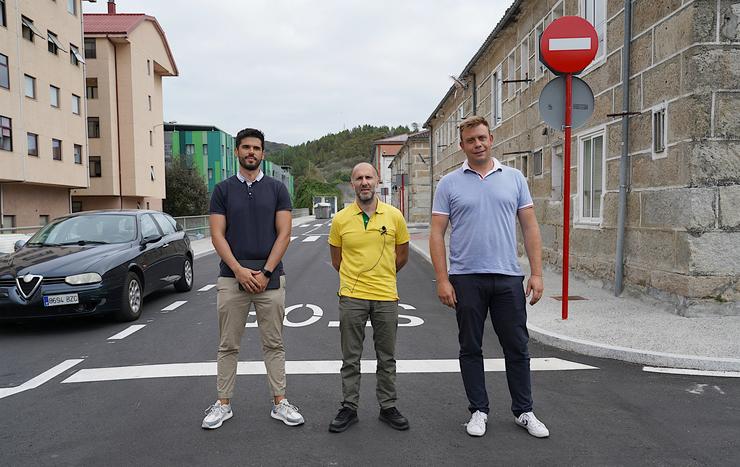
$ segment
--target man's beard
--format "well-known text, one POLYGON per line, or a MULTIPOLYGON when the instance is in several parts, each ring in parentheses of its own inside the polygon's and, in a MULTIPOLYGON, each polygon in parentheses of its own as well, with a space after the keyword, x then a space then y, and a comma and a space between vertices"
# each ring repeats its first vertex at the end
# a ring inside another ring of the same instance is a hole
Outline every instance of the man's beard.
POLYGON ((365 194, 361 192, 357 193, 357 196, 360 201, 365 202, 369 201, 373 199, 375 195, 374 190, 370 190, 367 194, 365 194))
POLYGON ((257 159, 257 162, 253 164, 250 164, 246 162, 246 158, 238 158, 238 159, 240 166, 246 170, 252 171, 258 169, 261 163, 261 160, 257 159))

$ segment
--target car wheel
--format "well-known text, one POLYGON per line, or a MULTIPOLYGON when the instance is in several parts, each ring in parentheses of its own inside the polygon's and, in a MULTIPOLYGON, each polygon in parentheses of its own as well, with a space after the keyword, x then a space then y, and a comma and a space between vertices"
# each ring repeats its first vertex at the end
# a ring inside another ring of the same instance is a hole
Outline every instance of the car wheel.
POLYGON ((194 277, 193 264, 190 258, 186 256, 183 266, 182 274, 179 280, 176 282, 174 284, 175 289, 180 292, 186 292, 191 290, 193 285, 194 277))
POLYGON ((140 278, 136 273, 129 271, 126 277, 122 293, 121 305, 120 309, 116 314, 116 318, 120 321, 133 321, 138 319, 141 315, 143 300, 143 290, 140 278))

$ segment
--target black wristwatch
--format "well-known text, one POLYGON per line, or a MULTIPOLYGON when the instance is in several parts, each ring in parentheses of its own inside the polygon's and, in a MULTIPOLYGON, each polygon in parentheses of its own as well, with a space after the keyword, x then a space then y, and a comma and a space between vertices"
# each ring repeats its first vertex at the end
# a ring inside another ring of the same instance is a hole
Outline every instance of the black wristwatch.
POLYGON ((262 268, 261 271, 265 277, 269 278, 268 279, 272 277, 273 272, 268 270, 264 268, 262 268))

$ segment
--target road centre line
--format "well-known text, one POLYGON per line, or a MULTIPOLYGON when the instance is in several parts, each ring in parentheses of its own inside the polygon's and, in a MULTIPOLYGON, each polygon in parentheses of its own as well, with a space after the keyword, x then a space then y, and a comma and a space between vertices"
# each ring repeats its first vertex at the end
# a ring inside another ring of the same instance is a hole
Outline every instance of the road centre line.
POLYGON ((10 388, 0 388, 0 399, 38 387, 85 360, 83 359, 68 359, 24 383, 18 386, 10 388))
POLYGON ((320 236, 318 235, 311 235, 313 236, 309 236, 304 239, 303 242, 314 242, 320 238, 320 236))
MULTIPOLYGON (((83 369, 65 379, 62 383, 78 383, 157 378, 176 377, 213 376, 217 374, 217 362, 197 362, 195 363, 181 363, 83 369)), ((459 359, 422 359, 420 360, 397 360, 397 373, 459 373, 459 359)), ((285 361, 286 374, 300 375, 333 374, 339 375, 342 362, 338 360, 320 361, 285 361)), ((531 358, 529 367, 534 371, 594 370, 599 368, 556 358, 531 358)), ((237 375, 264 375, 266 371, 263 361, 246 361, 238 363, 237 375)), ((484 367, 486 372, 505 372, 505 359, 484 359, 484 367)), ((367 374, 376 373, 376 360, 361 360, 361 372, 367 374)))
POLYGON ((108 338, 108 340, 119 340, 123 339, 128 336, 145 327, 147 325, 132 325, 124 330, 108 338))
POLYGON ((198 288, 198 292, 204 292, 216 287, 216 284, 209 284, 199 289, 198 288))
POLYGON ((681 368, 651 367, 649 366, 644 366, 642 371, 656 373, 682 375, 700 376, 719 377, 740 378, 740 372, 734 371, 723 371, 701 370, 681 368))
POLYGON ((161 310, 162 311, 172 311, 176 309, 186 303, 188 302, 186 301, 176 301, 161 310))

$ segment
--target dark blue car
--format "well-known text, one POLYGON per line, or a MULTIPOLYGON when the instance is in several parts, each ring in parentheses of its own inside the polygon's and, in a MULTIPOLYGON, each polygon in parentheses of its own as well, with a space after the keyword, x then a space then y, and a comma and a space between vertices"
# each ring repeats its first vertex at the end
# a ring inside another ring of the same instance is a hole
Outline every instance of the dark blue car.
POLYGON ((121 321, 131 321, 140 318, 143 298, 150 293, 170 285, 182 292, 191 290, 193 283, 193 254, 188 236, 171 216, 157 211, 117 210, 81 212, 56 219, 41 229, 11 254, 0 258, 0 319, 10 319, 98 314, 107 314, 121 321))

